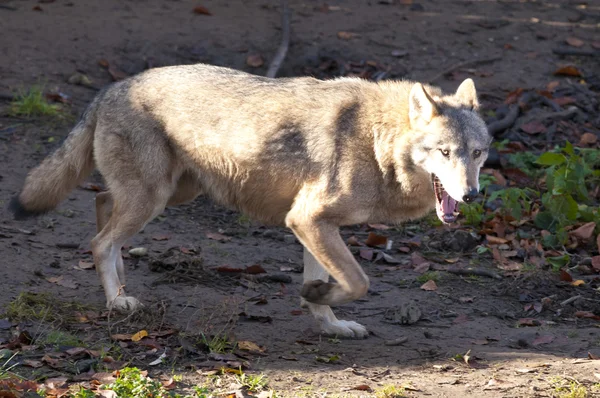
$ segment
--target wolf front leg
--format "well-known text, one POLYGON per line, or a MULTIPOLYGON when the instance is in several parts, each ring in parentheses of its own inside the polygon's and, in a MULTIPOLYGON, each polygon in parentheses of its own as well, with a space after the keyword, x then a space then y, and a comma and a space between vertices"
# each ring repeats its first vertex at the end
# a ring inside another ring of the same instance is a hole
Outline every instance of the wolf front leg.
MULTIPOLYGON (((311 303, 301 297, 301 306, 309 308, 311 313, 320 325, 321 332, 328 335, 351 338, 365 338, 368 334, 367 329, 362 325, 356 322, 337 319, 331 308, 327 305, 323 305, 311 303)), ((328 282, 329 278, 329 274, 325 270, 308 250, 304 248, 303 260, 304 264, 304 281, 305 283, 317 280, 328 282)))
POLYGON ((325 218, 311 216, 302 205, 301 201, 297 201, 295 205, 286 217, 286 224, 295 234, 304 246, 315 258, 318 263, 324 267, 327 272, 337 280, 337 284, 318 279, 305 282, 300 295, 309 302, 322 305, 338 305, 350 302, 366 295, 369 288, 369 282, 368 278, 345 245, 339 233, 339 227, 325 218))

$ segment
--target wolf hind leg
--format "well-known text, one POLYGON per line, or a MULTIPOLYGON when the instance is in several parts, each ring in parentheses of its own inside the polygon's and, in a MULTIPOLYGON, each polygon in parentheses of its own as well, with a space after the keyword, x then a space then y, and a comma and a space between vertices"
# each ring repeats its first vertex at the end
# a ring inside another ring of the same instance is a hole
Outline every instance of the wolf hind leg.
POLYGON ((133 236, 155 217, 162 212, 172 192, 165 186, 161 189, 151 189, 138 181, 129 181, 126 187, 111 187, 111 193, 100 197, 97 203, 97 216, 98 228, 102 228, 92 241, 92 249, 97 270, 105 292, 108 308, 123 311, 133 311, 142 305, 135 297, 127 296, 124 290, 125 279, 121 248, 129 238, 133 236))
MULTIPOLYGON (((367 329, 362 325, 356 322, 337 319, 330 306, 311 303, 301 297, 301 306, 309 309, 312 314, 319 324, 323 334, 341 337, 354 338, 365 338, 368 334, 367 329)), ((306 248, 304 248, 303 260, 304 264, 304 283, 315 280, 321 280, 328 283, 329 278, 329 274, 324 268, 306 248)))

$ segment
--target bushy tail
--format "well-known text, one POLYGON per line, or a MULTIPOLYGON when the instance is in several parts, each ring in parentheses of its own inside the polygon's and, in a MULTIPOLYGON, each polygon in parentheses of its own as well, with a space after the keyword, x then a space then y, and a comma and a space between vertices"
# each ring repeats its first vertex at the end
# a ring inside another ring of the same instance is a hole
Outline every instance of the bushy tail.
POLYGON ((21 192, 13 198, 8 209, 13 212, 15 219, 22 219, 47 212, 57 207, 78 184, 94 170, 93 147, 94 131, 96 127, 96 110, 99 97, 88 108, 80 121, 69 134, 61 147, 48 157, 37 167, 28 174, 21 192))

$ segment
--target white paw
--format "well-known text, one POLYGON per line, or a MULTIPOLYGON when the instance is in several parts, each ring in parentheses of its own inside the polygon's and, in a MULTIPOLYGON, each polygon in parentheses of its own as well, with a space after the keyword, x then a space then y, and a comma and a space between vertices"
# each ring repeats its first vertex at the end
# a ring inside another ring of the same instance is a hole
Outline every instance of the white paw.
POLYGON ((324 321, 321 325, 322 333, 328 335, 341 337, 361 339, 367 337, 368 333, 367 329, 362 325, 353 321, 337 320, 333 322, 324 321))
POLYGON ((126 312, 131 312, 143 306, 141 302, 134 297, 130 296, 117 296, 114 300, 107 302, 107 307, 112 310, 126 312))

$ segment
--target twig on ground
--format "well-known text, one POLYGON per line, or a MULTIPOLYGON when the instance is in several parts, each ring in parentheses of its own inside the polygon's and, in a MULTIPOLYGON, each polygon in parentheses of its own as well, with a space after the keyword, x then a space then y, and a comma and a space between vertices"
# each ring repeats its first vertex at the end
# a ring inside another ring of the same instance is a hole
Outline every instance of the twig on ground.
POLYGON ((575 301, 580 298, 581 298, 581 295, 578 295, 574 296, 561 302, 560 304, 561 306, 565 306, 575 301))
POLYGON ((505 117, 499 120, 493 122, 488 125, 488 130, 491 135, 495 136, 509 128, 513 125, 518 117, 520 112, 520 108, 518 104, 514 104, 510 106, 510 107, 508 112, 505 117))
POLYGON ((472 275, 479 276, 483 276, 499 280, 502 279, 502 276, 495 272, 491 270, 480 268, 466 267, 468 268, 461 268, 453 266, 445 267, 432 264, 431 269, 438 271, 443 271, 454 274, 459 275, 465 275, 469 276, 472 275))
POLYGON ((432 84, 439 79, 444 76, 456 70, 464 67, 473 65, 489 63, 494 62, 501 59, 501 57, 497 56, 495 57, 485 58, 466 61, 456 64, 432 77, 433 78, 427 79, 428 83, 432 84))
POLYGON ((559 55, 568 56, 600 56, 600 51, 593 51, 581 49, 563 48, 556 48, 552 50, 555 54, 559 55))
POLYGON ((384 341, 384 345, 387 346, 396 346, 401 345, 408 341, 408 338, 406 337, 402 337, 391 340, 388 340, 384 341))
POLYGON ((266 74, 266 77, 275 78, 287 53, 289 47, 290 35, 290 26, 291 12, 287 0, 281 0, 282 16, 282 37, 281 42, 276 54, 271 63, 266 74))

